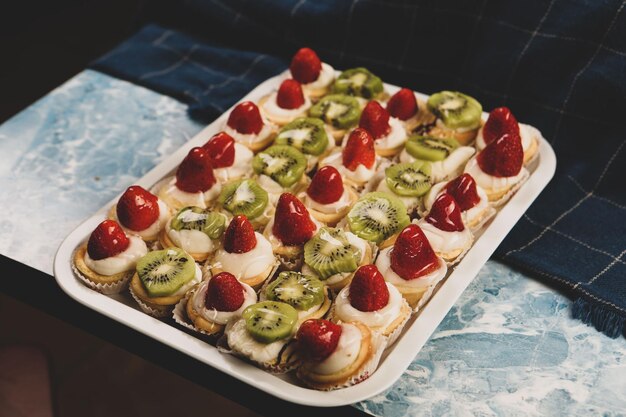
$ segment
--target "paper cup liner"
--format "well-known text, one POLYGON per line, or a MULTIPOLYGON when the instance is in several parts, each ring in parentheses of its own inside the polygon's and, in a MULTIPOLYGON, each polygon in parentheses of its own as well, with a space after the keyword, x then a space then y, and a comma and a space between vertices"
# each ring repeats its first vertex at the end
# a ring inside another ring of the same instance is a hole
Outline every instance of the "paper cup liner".
POLYGON ((189 299, 195 292, 195 289, 189 292, 188 292, 186 296, 177 303, 172 311, 172 317, 177 324, 186 329, 197 335, 199 334, 203 336, 203 338, 210 340, 214 342, 221 334, 221 332, 212 334, 205 331, 196 327, 192 321, 188 317, 186 311, 186 306, 189 299))
POLYGON ((404 329, 404 328, 411 317, 413 310, 408 303, 403 297, 402 300, 402 310, 406 310, 409 312, 402 321, 388 336, 383 336, 387 338, 385 349, 391 347, 397 340, 404 329))
POLYGON ((103 294, 108 295, 118 294, 122 292, 127 288, 130 281, 134 273, 133 271, 128 271, 125 277, 120 280, 116 282, 108 283, 97 283, 92 281, 82 274, 78 269, 72 260, 71 265, 73 272, 77 278, 88 287, 94 290, 103 294))
POLYGON ((137 302, 143 312, 156 318, 164 318, 168 317, 171 313, 171 309, 169 308, 162 310, 158 310, 153 308, 148 305, 137 296, 131 288, 129 288, 129 291, 134 300, 137 302))
POLYGON ((524 172, 520 181, 516 184, 505 194, 497 200, 490 202, 492 206, 496 208, 501 206, 505 204, 519 189, 528 179, 530 175, 528 171, 524 168, 522 168, 523 172, 524 172))
POLYGON ((474 242, 474 238, 472 234, 472 238, 469 245, 456 257, 450 261, 445 261, 447 266, 451 267, 459 263, 471 248, 474 242))
POLYGON ((490 206, 489 206, 485 209, 485 212, 482 216, 478 223, 477 223, 469 229, 474 234, 475 234, 484 227, 486 223, 487 223, 496 215, 497 211, 494 207, 490 206))
POLYGON ((432 296, 434 292, 434 290, 437 284, 431 286, 429 286, 427 290, 424 293, 413 309, 414 314, 415 313, 422 309, 423 306, 429 301, 432 296))

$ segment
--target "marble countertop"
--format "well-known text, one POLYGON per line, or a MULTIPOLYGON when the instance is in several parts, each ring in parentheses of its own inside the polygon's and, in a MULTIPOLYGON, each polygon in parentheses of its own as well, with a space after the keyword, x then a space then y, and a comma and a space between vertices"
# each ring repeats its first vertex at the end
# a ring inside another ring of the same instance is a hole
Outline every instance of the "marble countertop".
MULTIPOLYGON (((355 405, 359 409, 376 416, 397 417, 404 416, 475 415, 486 416, 581 415, 626 416, 626 342, 623 338, 611 339, 570 318, 568 299, 534 280, 495 261, 489 261, 443 321, 400 380, 385 393, 355 405)), ((49 274, 57 247, 76 226, 203 128, 188 118, 184 105, 171 98, 93 71, 84 71, 5 123, 0 128, 0 203, 4 214, 0 222, 0 253, 49 274)))

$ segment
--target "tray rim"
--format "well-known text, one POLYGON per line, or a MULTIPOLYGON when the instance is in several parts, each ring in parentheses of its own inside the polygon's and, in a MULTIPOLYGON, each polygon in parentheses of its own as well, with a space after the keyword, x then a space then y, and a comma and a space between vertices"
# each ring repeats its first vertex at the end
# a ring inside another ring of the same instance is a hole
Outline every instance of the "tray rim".
MULTIPOLYGON (((491 223, 431 299, 393 347, 376 372, 366 380, 357 385, 329 392, 319 391, 298 386, 260 369, 236 357, 219 353, 216 348, 172 325, 152 317, 111 297, 99 293, 88 288, 75 277, 71 267, 71 258, 75 249, 105 217, 109 207, 119 199, 119 194, 77 227, 64 239, 56 253, 53 266, 55 279, 63 291, 76 301, 102 314, 184 353, 199 361, 280 399, 302 405, 320 407, 332 407, 352 404, 375 396, 393 385, 402 375, 466 288, 473 280, 500 243, 554 176, 556 169, 556 157, 552 148, 545 138, 540 134, 538 163, 528 180, 499 211, 491 223)), ((202 145, 223 126, 229 113, 237 103, 247 100, 257 101, 262 96, 275 89, 288 74, 288 70, 261 83, 215 120, 134 183, 148 188, 173 171, 192 147, 202 145)), ((400 87, 385 83, 385 89, 392 94, 400 87)), ((428 96, 415 92, 419 98, 426 100, 428 96)))

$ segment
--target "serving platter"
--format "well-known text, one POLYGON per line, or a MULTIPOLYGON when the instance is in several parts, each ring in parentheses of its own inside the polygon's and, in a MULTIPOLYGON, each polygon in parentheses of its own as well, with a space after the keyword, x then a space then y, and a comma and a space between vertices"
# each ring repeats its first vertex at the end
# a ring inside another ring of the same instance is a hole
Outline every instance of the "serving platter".
MULTIPOLYGON (((220 353, 216 347, 186 332, 174 324, 173 320, 160 320, 143 313, 128 292, 115 295, 104 295, 90 289, 75 277, 71 265, 74 250, 87 239, 92 230, 107 217, 107 213, 111 206, 117 202, 122 192, 69 234, 58 249, 54 262, 54 272, 57 283, 71 297, 82 304, 182 352, 200 361, 278 398, 303 405, 326 407, 346 405, 367 399, 389 388, 402 374, 460 296, 504 238, 552 178, 556 168, 556 156, 545 138, 539 137, 539 155, 528 168, 530 172, 529 178, 511 199, 503 206, 498 208, 498 213, 476 236, 474 244, 464 257, 438 285, 429 301, 410 320, 399 339, 383 356, 376 372, 365 381, 350 387, 328 392, 315 390, 304 387, 291 375, 275 375, 262 370, 234 356, 220 353)), ((231 108, 135 183, 149 189, 163 178, 171 174, 192 148, 203 144, 222 129, 230 112, 231 108)), ((286 72, 264 81, 242 99, 258 102, 260 98, 277 89, 283 79, 289 76, 286 72)), ((393 94, 400 88, 386 83, 385 89, 389 94, 393 94)), ((419 98, 425 101, 428 97, 416 92, 419 98)))

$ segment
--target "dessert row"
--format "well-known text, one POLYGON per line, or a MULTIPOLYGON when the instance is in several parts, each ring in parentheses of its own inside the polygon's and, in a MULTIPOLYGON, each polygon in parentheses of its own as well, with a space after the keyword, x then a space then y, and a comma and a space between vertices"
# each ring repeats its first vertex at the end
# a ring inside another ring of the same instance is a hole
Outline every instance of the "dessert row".
POLYGON ((539 132, 518 122, 506 107, 494 109, 483 124, 482 107, 475 99, 458 92, 442 91, 423 102, 406 87, 390 96, 379 77, 360 67, 338 74, 306 47, 296 53, 290 66, 290 74, 275 91, 255 102, 244 101, 233 108, 222 130, 202 146, 191 149, 172 176, 162 180, 149 191, 137 185, 128 188, 83 245, 75 250, 72 266, 78 278, 90 288, 110 295, 128 290, 143 311, 158 318, 171 318, 182 326, 212 339, 222 351, 238 355, 272 372, 295 372, 300 381, 313 388, 327 390, 356 384, 375 372, 382 352, 391 347, 410 318, 429 299, 435 287, 470 248, 476 234, 529 176, 525 167, 537 155, 539 132))

